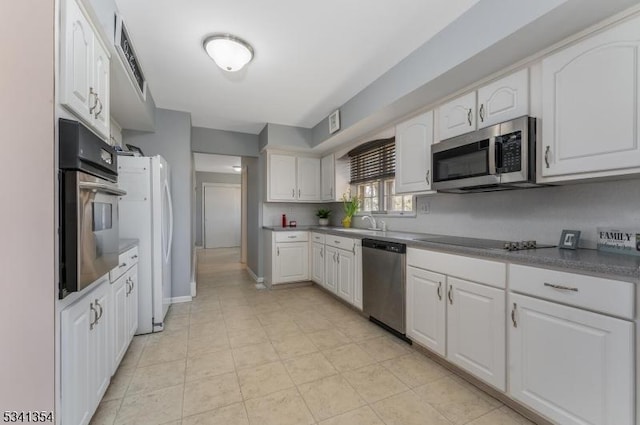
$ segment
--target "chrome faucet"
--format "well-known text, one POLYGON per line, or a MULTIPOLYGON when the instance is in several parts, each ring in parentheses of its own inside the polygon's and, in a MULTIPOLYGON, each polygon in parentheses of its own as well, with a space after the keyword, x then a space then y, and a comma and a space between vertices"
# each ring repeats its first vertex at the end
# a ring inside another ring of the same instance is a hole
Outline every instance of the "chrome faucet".
POLYGON ((363 222, 366 219, 370 220, 371 227, 369 229, 375 230, 377 229, 376 222, 375 218, 371 216, 367 215, 362 216, 362 218, 363 222))

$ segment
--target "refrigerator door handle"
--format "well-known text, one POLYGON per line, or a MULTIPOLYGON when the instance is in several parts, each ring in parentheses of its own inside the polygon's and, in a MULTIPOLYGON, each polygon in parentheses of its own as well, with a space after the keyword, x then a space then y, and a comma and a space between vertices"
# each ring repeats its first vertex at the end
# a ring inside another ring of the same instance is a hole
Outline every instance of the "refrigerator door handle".
POLYGON ((165 254, 165 261, 168 261, 171 254, 172 245, 173 231, 173 212, 171 192, 170 191, 168 181, 165 181, 164 186, 165 191, 167 196, 169 208, 169 232, 168 239, 167 250, 165 254))

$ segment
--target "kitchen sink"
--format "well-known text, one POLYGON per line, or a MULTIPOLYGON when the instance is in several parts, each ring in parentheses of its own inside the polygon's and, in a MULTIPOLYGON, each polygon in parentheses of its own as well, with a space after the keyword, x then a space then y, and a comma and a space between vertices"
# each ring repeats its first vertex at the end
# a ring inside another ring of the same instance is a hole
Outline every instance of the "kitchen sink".
POLYGON ((335 229, 336 231, 350 233, 354 233, 362 235, 374 236, 379 234, 383 232, 381 231, 364 229, 348 228, 344 228, 340 229, 335 229))

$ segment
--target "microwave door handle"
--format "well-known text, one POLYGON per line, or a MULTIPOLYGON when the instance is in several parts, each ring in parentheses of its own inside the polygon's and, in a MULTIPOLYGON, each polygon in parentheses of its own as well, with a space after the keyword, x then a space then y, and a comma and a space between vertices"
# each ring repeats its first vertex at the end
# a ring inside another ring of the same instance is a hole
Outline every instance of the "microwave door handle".
POLYGON ((502 169, 503 165, 503 157, 502 142, 496 140, 495 145, 495 163, 496 169, 498 172, 502 169))
POLYGON ((78 184, 80 189, 86 189, 98 191, 114 195, 121 196, 126 196, 127 192, 114 186, 105 184, 90 182, 82 182, 78 184))
POLYGON ((491 175, 496 175, 496 137, 491 137, 489 140, 489 149, 488 153, 489 167, 488 174, 491 175))

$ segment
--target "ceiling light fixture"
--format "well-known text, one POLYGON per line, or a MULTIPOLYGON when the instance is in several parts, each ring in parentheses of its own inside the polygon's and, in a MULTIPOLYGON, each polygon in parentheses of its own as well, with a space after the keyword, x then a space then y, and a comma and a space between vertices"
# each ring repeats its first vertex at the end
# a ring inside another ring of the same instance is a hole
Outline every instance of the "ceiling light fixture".
POLYGON ((240 167, 242 166, 235 165, 231 167, 237 172, 240 172, 242 168, 240 167))
POLYGON ((235 36, 228 34, 215 34, 204 39, 203 46, 208 55, 212 58, 219 67, 224 70, 230 72, 235 72, 240 70, 253 59, 254 53, 253 47, 245 41, 235 36))

